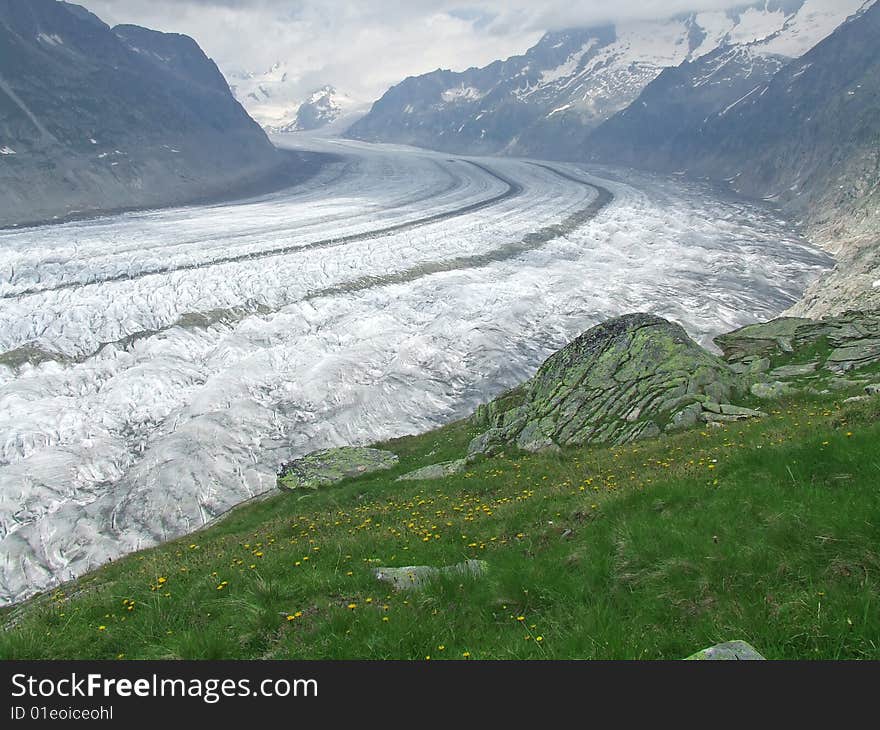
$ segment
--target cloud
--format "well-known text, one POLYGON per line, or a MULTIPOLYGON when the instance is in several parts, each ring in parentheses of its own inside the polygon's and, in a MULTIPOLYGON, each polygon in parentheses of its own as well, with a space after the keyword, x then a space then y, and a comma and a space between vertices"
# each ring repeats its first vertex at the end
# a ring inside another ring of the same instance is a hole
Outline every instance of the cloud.
POLYGON ((743 4, 743 0, 595 0, 584 2, 565 0, 416 0, 125 0, 78 0, 110 24, 133 23, 165 31, 185 33, 194 37, 224 71, 261 71, 278 61, 287 61, 304 93, 328 82, 364 100, 372 100, 406 76, 420 74, 440 67, 459 70, 526 51, 546 30, 630 20, 667 17, 686 11, 723 8, 743 4))

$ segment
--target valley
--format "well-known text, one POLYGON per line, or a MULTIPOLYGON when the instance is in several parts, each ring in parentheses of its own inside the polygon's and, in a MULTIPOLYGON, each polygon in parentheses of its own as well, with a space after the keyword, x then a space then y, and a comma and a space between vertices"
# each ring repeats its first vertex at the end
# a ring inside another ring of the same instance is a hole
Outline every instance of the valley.
POLYGON ((321 447, 364 443, 416 433, 468 415, 476 406, 531 376, 547 356, 599 321, 630 311, 648 310, 679 322, 704 346, 721 332, 775 316, 793 304, 808 285, 833 263, 770 210, 730 198, 704 185, 612 168, 512 158, 471 158, 391 145, 282 134, 274 142, 306 152, 333 155, 335 160, 300 186, 239 202, 131 213, 0 233, 0 493, 0 599, 17 601, 124 555, 195 530, 241 502, 273 490, 279 465, 321 447))

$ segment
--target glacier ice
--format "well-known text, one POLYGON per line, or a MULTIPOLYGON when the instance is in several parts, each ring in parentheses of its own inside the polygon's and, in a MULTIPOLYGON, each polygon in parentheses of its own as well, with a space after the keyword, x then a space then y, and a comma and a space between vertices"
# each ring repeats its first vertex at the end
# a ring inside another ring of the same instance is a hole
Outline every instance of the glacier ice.
POLYGON ((513 159, 467 160, 410 148, 295 136, 295 142, 339 156, 303 186, 249 201, 129 214, 0 233, 0 602, 18 600, 116 557, 193 530, 236 504, 274 487, 277 466, 310 450, 414 433, 466 414, 478 404, 531 375, 545 357, 599 320, 629 311, 648 310, 680 322, 704 345, 717 333, 780 313, 831 261, 807 245, 770 212, 687 183, 615 170, 513 159), (511 258, 491 261, 492 253, 566 218, 589 203, 597 191, 570 178, 596 182, 614 192, 615 200, 590 222, 511 258), (503 196, 507 180, 516 184, 515 194, 462 214, 475 203, 503 196), (435 265, 483 256, 484 264, 457 269, 435 265))

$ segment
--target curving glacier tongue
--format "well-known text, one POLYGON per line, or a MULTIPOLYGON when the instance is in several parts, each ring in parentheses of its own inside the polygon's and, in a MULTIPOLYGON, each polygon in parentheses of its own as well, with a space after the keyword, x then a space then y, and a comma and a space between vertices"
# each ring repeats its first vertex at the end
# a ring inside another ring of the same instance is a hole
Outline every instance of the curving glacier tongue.
POLYGON ((626 311, 649 310, 680 322, 706 345, 714 334, 782 312, 829 263, 767 212, 717 197, 699 187, 609 170, 591 173, 575 166, 508 159, 464 160, 418 150, 316 139, 307 143, 339 157, 303 187, 240 203, 132 214, 0 234, 0 600, 18 600, 117 556, 192 531, 236 504, 274 487, 278 465, 309 450, 417 432, 463 415, 485 399, 531 375, 545 357, 597 321, 626 311), (596 213, 603 188, 615 196, 596 213))

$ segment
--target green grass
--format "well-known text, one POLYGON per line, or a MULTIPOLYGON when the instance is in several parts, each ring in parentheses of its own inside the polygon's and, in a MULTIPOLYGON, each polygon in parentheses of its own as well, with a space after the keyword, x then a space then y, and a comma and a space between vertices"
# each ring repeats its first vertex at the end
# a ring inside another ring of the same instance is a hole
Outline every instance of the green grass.
POLYGON ((557 454, 511 453, 473 465, 468 472, 435 482, 395 482, 393 477, 420 466, 462 456, 474 431, 467 422, 381 445, 401 456, 398 468, 316 492, 281 494, 234 510, 225 520, 195 535, 116 561, 75 582, 3 613, 8 628, 0 637, 0 656, 7 658, 476 658, 679 658, 723 640, 747 639, 769 658, 880 658, 880 399, 845 406, 838 395, 784 400, 762 421, 697 431, 621 448, 572 448, 557 454), (395 593, 372 576, 377 565, 450 564, 474 557, 488 561, 490 572, 482 579, 444 578, 420 593, 395 593))

